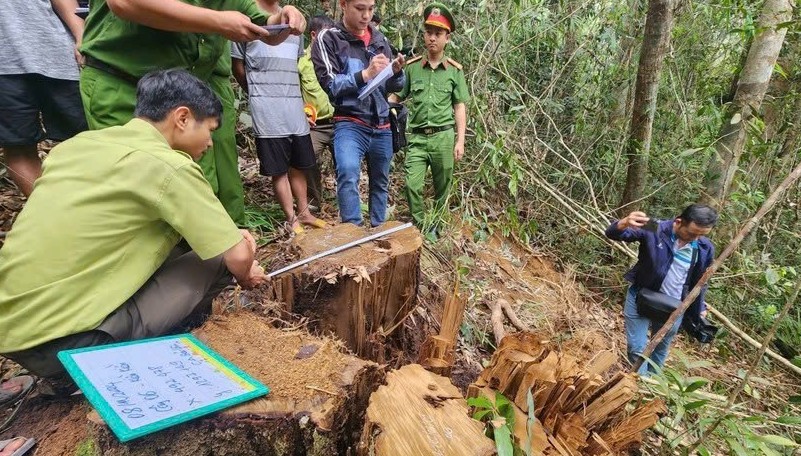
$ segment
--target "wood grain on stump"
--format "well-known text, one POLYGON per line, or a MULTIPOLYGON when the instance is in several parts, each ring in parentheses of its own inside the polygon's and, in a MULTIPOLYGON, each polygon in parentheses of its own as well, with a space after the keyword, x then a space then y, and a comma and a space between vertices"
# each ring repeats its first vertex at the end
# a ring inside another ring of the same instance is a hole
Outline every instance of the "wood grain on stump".
POLYGON ((360 456, 474 456, 495 454, 495 443, 484 435, 483 424, 469 417, 466 401, 456 387, 446 378, 427 371, 421 365, 411 364, 387 374, 387 383, 371 395, 361 442, 357 450, 360 456))
MULTIPOLYGON (((332 333, 343 340, 350 349, 360 357, 384 363, 387 350, 385 343, 388 337, 400 337, 403 319, 416 307, 419 278, 420 251, 423 240, 417 228, 409 228, 380 239, 322 258, 273 280, 270 298, 285 303, 287 311, 302 314, 317 322, 318 329, 325 333, 332 333)), ((305 258, 368 236, 374 233, 400 225, 400 222, 388 222, 382 226, 369 230, 349 223, 337 225, 327 230, 310 230, 293 241, 298 260, 305 258)))
POLYGON ((270 388, 270 394, 233 408, 123 444, 102 424, 93 426, 101 455, 168 455, 172 456, 225 455, 307 455, 326 456, 346 453, 358 441, 369 396, 383 380, 384 372, 377 364, 343 354, 335 341, 313 337, 301 331, 286 332, 273 327, 263 319, 245 311, 227 316, 215 317, 195 332, 196 336, 235 365, 270 388))

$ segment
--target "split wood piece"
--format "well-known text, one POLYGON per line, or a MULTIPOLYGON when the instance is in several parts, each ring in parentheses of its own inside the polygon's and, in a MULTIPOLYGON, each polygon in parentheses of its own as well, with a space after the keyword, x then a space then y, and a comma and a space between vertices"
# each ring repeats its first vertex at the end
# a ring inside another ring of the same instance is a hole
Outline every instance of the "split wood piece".
POLYGON ((454 361, 454 349, 458 332, 461 326, 466 306, 466 300, 458 294, 458 281, 452 293, 447 296, 443 305, 442 318, 438 335, 430 335, 420 348, 419 363, 428 370, 449 378, 454 361))
POLYGON ((198 338, 248 374, 267 385, 271 391, 268 395, 209 416, 122 444, 104 425, 92 424, 99 454, 115 456, 167 454, 173 456, 193 456, 201 454, 230 455, 286 455, 299 454, 319 456, 346 454, 358 443, 370 394, 383 382, 385 375, 379 365, 342 353, 334 341, 318 338, 302 332, 286 332, 272 327, 266 320, 246 311, 226 316, 215 317, 194 333, 198 338))
POLYGON ((642 442, 642 432, 654 426, 660 417, 668 412, 667 408, 661 398, 642 405, 626 416, 615 422, 609 424, 607 428, 598 434, 594 434, 593 439, 585 450, 585 454, 592 455, 601 455, 611 453, 615 454, 623 452, 639 447, 642 442))
MULTIPOLYGON (((267 298, 284 303, 287 311, 307 316, 315 324, 314 328, 322 333, 332 333, 343 340, 349 348, 359 356, 382 363, 391 347, 391 338, 399 339, 403 321, 417 305, 417 292, 419 283, 420 253, 423 239, 417 228, 409 228, 390 235, 317 260, 304 267, 289 272, 273 280, 267 292, 267 298)), ((389 222, 370 231, 349 223, 341 224, 325 230, 311 230, 294 238, 293 245, 298 260, 367 236, 371 233, 399 226, 400 222, 389 222)))
POLYGON ((487 304, 491 311, 491 323, 497 347, 506 334, 503 324, 504 313, 514 327, 521 331, 527 331, 528 329, 526 325, 521 321, 520 321, 515 312, 512 308, 509 302, 504 299, 499 299, 494 302, 488 302, 487 304))
POLYGON ((600 352, 586 364, 580 364, 576 358, 560 352, 550 342, 531 333, 522 332, 507 336, 501 341, 488 366, 468 389, 468 397, 484 396, 493 401, 496 392, 500 392, 514 404, 519 420, 527 421, 529 391, 532 395, 537 426, 529 432, 516 421, 515 438, 519 446, 528 445, 529 436, 534 436, 532 446, 536 449, 535 454, 570 456, 575 455, 617 453, 638 446, 641 441, 641 432, 655 424, 665 407, 661 403, 647 404, 630 414, 626 413, 627 405, 639 394, 633 374, 619 373, 606 380, 607 372, 616 362, 616 355, 610 351, 600 352))
POLYGON ((484 425, 469 417, 467 404, 460 392, 447 378, 428 372, 421 365, 411 364, 387 374, 387 384, 380 387, 370 398, 362 437, 357 454, 361 456, 426 456, 430 455, 445 456, 482 456, 495 454, 495 443, 484 435, 484 425))

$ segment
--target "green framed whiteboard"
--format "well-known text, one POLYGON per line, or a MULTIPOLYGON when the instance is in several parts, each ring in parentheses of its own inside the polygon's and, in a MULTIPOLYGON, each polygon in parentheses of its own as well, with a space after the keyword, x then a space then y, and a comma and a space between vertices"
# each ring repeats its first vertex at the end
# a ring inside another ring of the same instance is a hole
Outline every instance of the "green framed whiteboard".
POLYGON ((57 356, 85 396, 118 438, 124 442, 269 394, 269 388, 242 371, 190 334, 170 336, 62 351, 57 356))

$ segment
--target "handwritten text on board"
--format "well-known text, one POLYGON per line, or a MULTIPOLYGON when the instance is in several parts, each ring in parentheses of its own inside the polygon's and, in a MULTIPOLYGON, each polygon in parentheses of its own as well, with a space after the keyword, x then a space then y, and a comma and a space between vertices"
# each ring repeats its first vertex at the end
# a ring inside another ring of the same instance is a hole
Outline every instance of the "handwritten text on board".
POLYGON ((74 361, 93 382, 101 395, 129 429, 135 429, 218 402, 252 390, 252 386, 237 380, 237 376, 213 359, 206 356, 188 340, 179 338, 152 341, 146 344, 132 345, 73 354, 74 361))

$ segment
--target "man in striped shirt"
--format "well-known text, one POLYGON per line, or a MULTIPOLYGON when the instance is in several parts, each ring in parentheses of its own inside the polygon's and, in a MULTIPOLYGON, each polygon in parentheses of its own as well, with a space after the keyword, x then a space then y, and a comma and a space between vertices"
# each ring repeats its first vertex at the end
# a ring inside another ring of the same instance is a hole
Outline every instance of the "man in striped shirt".
MULTIPOLYGON (((697 283, 714 258, 714 246, 706 236, 714 227, 718 216, 715 210, 705 205, 694 204, 687 207, 679 216, 672 220, 652 221, 644 212, 636 211, 619 220, 614 220, 606 230, 606 236, 615 241, 640 242, 638 260, 625 277, 631 284, 626 296, 624 311, 627 341, 627 354, 630 362, 635 365, 648 343, 648 331, 657 332, 664 323, 639 314, 636 302, 637 293, 642 288, 657 291, 681 301, 697 283)), ((639 374, 646 375, 663 365, 673 338, 681 326, 683 319, 698 320, 706 315, 705 287, 682 318, 678 320, 653 352, 650 358, 653 365, 643 362, 639 374)))

